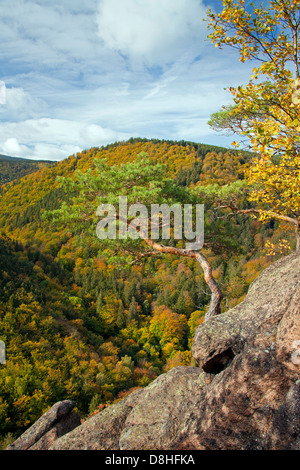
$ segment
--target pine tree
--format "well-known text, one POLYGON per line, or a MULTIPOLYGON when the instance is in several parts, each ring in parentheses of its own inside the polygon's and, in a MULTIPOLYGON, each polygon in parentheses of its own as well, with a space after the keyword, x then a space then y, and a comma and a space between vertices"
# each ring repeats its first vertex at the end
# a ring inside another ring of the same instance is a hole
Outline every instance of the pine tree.
POLYGON ((138 321, 139 318, 138 313, 136 300, 134 296, 133 296, 130 304, 127 316, 127 320, 126 322, 128 325, 131 321, 136 320, 138 321))
MULTIPOLYGON (((186 204, 191 204, 195 202, 195 197, 188 188, 179 187, 167 174, 168 168, 164 165, 151 161, 145 153, 140 153, 135 162, 112 166, 101 160, 95 160, 94 167, 89 169, 85 172, 76 172, 75 179, 69 178, 61 178, 62 187, 69 194, 74 194, 72 203, 62 203, 60 209, 43 213, 43 218, 51 221, 57 227, 63 228, 67 224, 77 241, 89 248, 88 256, 92 256, 102 246, 114 253, 114 258, 120 260, 119 252, 131 253, 137 260, 142 257, 160 253, 187 257, 199 263, 203 271, 205 280, 211 291, 211 302, 205 318, 219 314, 221 310, 220 306, 223 296, 220 288, 213 276, 211 265, 202 250, 178 248, 172 235, 167 244, 162 244, 150 238, 147 230, 138 226, 132 229, 136 231, 137 239, 130 241, 115 237, 110 238, 100 237, 101 241, 96 239, 97 217, 97 207, 103 208, 103 204, 109 203, 111 207, 116 208, 119 204, 121 195, 126 196, 128 205, 135 204, 143 204, 143 208, 147 211, 148 219, 144 214, 142 226, 149 226, 149 218, 151 214, 151 205, 157 203, 160 207, 164 204, 171 205, 176 204, 182 207, 186 204), (98 241, 98 247, 96 251, 96 245, 98 241)), ((116 213, 111 226, 120 229, 120 225, 126 228, 134 222, 134 216, 129 220, 124 220, 121 214, 116 213), (115 225, 116 219, 119 225, 115 225)), ((170 220, 171 228, 174 232, 174 220, 170 220)), ((127 293, 129 298, 131 285, 127 293)), ((163 235, 159 239, 163 241, 163 235)))
POLYGON ((118 310, 117 321, 117 325, 120 330, 126 326, 126 316, 124 310, 123 302, 121 301, 120 300, 120 305, 118 310))

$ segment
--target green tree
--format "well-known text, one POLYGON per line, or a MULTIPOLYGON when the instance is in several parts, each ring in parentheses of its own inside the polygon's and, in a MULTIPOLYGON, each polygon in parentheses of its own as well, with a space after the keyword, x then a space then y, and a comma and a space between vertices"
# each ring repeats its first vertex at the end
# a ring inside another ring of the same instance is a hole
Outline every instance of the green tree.
POLYGON ((120 301, 120 303, 117 318, 117 325, 119 329, 121 329, 125 327, 126 323, 126 318, 124 310, 124 307, 122 301, 120 301))
POLYGON ((138 312, 136 300, 134 296, 133 295, 129 308, 127 318, 127 324, 134 320, 138 321, 139 317, 138 312))
MULTIPOLYGON (((206 314, 206 318, 220 313, 220 306, 223 295, 213 276, 211 267, 202 250, 196 251, 160 243, 151 239, 148 232, 149 221, 145 215, 141 216, 138 225, 134 216, 124 220, 119 212, 112 215, 118 219, 118 226, 110 225, 107 221, 107 228, 118 231, 118 236, 125 229, 130 228, 135 233, 135 237, 122 239, 120 236, 96 240, 95 229, 99 220, 96 209, 104 204, 111 204, 106 208, 118 207, 120 200, 120 196, 127 196, 127 205, 142 204, 149 210, 147 214, 151 214, 151 204, 166 204, 171 206, 175 203, 182 205, 186 203, 196 202, 188 188, 178 187, 171 178, 167 176, 167 168, 165 164, 155 163, 144 154, 140 154, 135 162, 126 164, 109 166, 104 160, 95 160, 94 167, 89 169, 85 172, 76 171, 75 178, 60 178, 60 182, 67 193, 73 195, 71 202, 64 202, 59 209, 45 213, 44 217, 50 219, 53 224, 62 228, 67 226, 73 233, 77 241, 88 246, 97 242, 99 247, 110 252, 113 260, 123 263, 129 263, 133 256, 137 260, 144 257, 156 255, 160 253, 192 258, 199 263, 203 271, 205 279, 211 291, 211 300, 209 308, 206 314), (136 226, 131 228, 134 221, 136 226)), ((174 224, 171 219, 171 235, 174 230, 174 224)), ((164 239, 162 234, 160 240, 164 239)))

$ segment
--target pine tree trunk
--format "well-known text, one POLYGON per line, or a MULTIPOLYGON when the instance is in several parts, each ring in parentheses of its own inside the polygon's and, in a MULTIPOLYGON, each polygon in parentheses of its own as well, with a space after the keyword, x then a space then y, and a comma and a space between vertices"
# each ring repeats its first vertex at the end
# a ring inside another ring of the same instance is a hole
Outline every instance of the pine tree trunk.
POLYGON ((166 246, 161 245, 148 238, 140 232, 141 236, 147 244, 156 250, 163 253, 173 254, 175 255, 189 257, 197 260, 201 267, 204 273, 204 277, 207 284, 210 289, 212 294, 210 303, 209 308, 205 315, 205 320, 221 313, 221 302, 223 298, 223 295, 221 290, 213 276, 212 269, 210 264, 204 255, 200 252, 191 251, 191 250, 182 249, 166 246))
POLYGON ((223 294, 219 286, 213 276, 212 271, 211 265, 203 254, 199 252, 198 253, 194 252, 195 257, 203 269, 204 275, 205 280, 208 285, 210 289, 212 294, 209 308, 205 315, 205 320, 221 313, 221 309, 220 305, 223 298, 223 294))

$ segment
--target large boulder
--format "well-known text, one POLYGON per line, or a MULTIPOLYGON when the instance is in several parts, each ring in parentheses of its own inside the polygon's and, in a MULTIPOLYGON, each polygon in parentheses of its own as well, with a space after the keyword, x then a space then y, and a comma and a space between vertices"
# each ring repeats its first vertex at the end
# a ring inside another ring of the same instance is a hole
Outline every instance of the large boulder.
POLYGON ((262 351, 264 347, 277 347, 277 353, 283 349, 288 353, 292 351, 293 342, 300 339, 299 297, 300 263, 300 252, 279 260, 267 268, 251 285, 244 301, 226 313, 213 317, 201 325, 196 331, 192 348, 192 354, 198 363, 206 372, 215 373, 221 372, 236 356, 251 346, 262 351))
POLYGON ((209 319, 197 329, 192 349, 198 367, 177 367, 160 376, 146 388, 135 392, 116 404, 112 405, 63 436, 55 440, 48 448, 52 450, 86 449, 119 450, 201 450, 300 449, 300 258, 299 251, 281 259, 266 269, 252 284, 244 301, 230 311, 209 319))
POLYGON ((126 419, 138 401, 142 390, 137 390, 120 402, 105 409, 101 412, 93 416, 87 420, 78 428, 68 434, 66 439, 62 438, 59 439, 49 448, 59 450, 117 450, 120 448, 119 443, 120 435, 125 425, 126 419))
POLYGON ((71 431, 76 427, 80 425, 81 421, 79 415, 75 412, 73 410, 75 406, 75 402, 70 400, 64 400, 66 401, 59 402, 54 405, 37 421, 28 429, 12 444, 8 446, 6 450, 47 450, 56 439, 71 431))
POLYGON ((185 417, 175 448, 235 449, 295 449, 299 447, 300 403, 299 399, 300 387, 300 367, 298 358, 300 339, 300 252, 279 260, 265 270, 252 284, 244 301, 233 309, 202 324, 196 332, 192 350, 193 356, 204 371, 214 375, 214 379, 202 392, 197 402, 185 417), (282 424, 291 422, 293 425, 282 424))
POLYGON ((205 373, 200 369, 192 367, 179 367, 173 369, 168 373, 160 376, 145 389, 136 391, 117 404, 109 407, 89 419, 72 432, 54 442, 50 449, 61 450, 102 450, 161 449, 169 449, 180 431, 181 419, 192 405, 199 392, 205 385, 205 373))

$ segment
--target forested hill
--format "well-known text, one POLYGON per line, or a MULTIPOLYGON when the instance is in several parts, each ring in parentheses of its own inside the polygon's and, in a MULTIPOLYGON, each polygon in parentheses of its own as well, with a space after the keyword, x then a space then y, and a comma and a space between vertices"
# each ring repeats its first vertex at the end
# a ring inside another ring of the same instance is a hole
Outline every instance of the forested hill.
MULTIPOLYGON (((230 182, 243 177, 243 172, 251 155, 245 152, 240 152, 219 147, 182 141, 182 142, 165 141, 142 139, 131 139, 127 142, 119 142, 103 147, 86 150, 53 165, 37 162, 42 168, 34 174, 29 174, 20 180, 7 184, 1 191, 0 209, 2 216, 0 220, 0 228, 4 228, 7 234, 18 235, 24 242, 24 236, 31 242, 40 219, 41 210, 54 208, 61 203, 60 193, 57 187, 56 176, 71 176, 76 169, 85 171, 92 166, 95 158, 104 158, 111 164, 125 163, 134 160, 140 152, 145 152, 152 159, 166 163, 169 169, 170 175, 175 176, 179 185, 219 183, 230 182), (29 233, 26 229, 27 224, 29 233)), ((12 179, 16 176, 17 166, 13 166, 6 176, 12 179)), ((33 170, 32 162, 28 161, 28 174, 33 170)), ((21 161, 20 165, 27 165, 21 161)))
MULTIPOLYGON (((15 438, 57 401, 67 399, 76 401, 79 413, 84 417, 123 397, 132 389, 146 386, 162 373, 176 366, 191 364, 191 345, 195 329, 202 321, 210 298, 202 271, 191 259, 180 259, 173 255, 162 255, 145 258, 140 263, 116 264, 105 251, 100 251, 97 242, 82 246, 77 245, 68 227, 53 232, 41 216, 44 210, 56 208, 68 197, 59 188, 56 176, 72 176, 76 169, 84 171, 92 167, 95 158, 104 158, 111 164, 133 161, 140 152, 146 152, 150 159, 165 162, 171 175, 180 186, 216 183, 220 185, 242 178, 251 154, 195 143, 132 139, 131 140, 85 151, 6 184, 0 188, 0 340, 5 342, 7 350, 7 363, 0 366, 0 439, 12 432, 15 438)), ((212 234, 230 237, 232 244, 228 252, 207 247, 204 251, 212 266, 214 275, 224 291, 223 312, 242 300, 251 282, 274 258, 267 255, 264 247, 267 240, 277 240, 281 235, 274 223, 261 225, 251 217, 209 221, 212 234)))
POLYGON ((0 154, 0 186, 13 180, 21 178, 24 176, 54 164, 54 162, 38 160, 32 160, 15 157, 8 156, 0 154))

